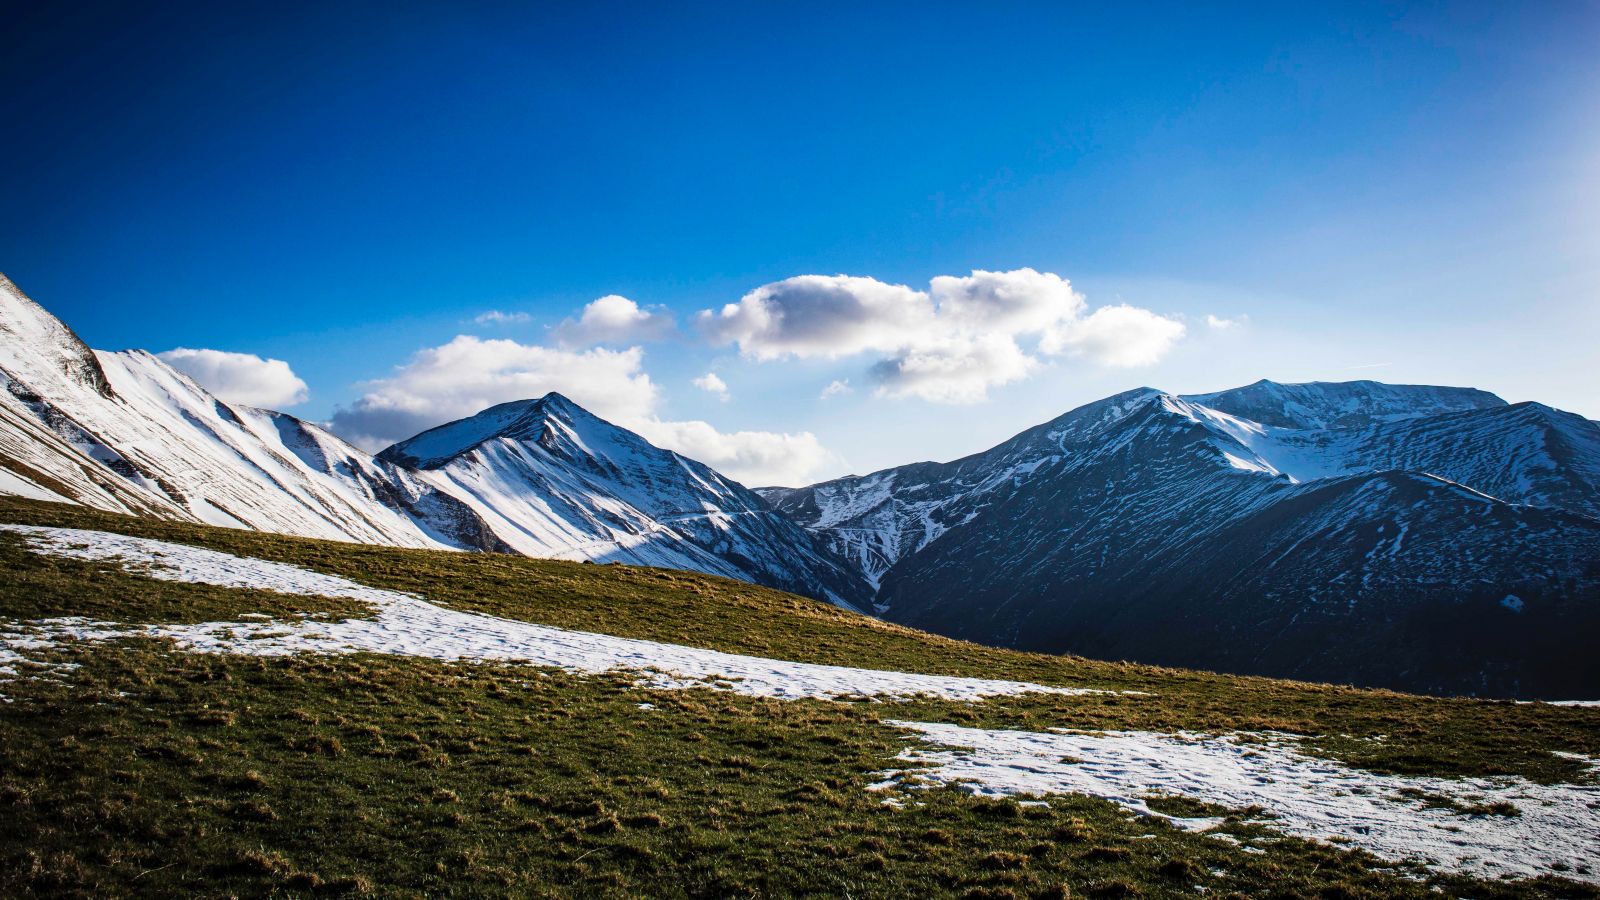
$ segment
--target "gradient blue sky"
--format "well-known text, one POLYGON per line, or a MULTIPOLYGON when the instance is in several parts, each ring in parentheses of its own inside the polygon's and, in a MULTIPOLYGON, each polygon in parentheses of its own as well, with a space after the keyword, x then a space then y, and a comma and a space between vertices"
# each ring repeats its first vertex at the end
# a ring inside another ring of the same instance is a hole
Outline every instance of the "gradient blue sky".
MULTIPOLYGON (((1591 1, 1542 3, 1153 5, 983 4, 570 4, 545 10, 518 4, 12 4, 0 13, 9 48, 0 59, 1 269, 99 349, 206 347, 285 360, 310 387, 296 414, 327 421, 421 351, 465 334, 548 347, 551 327, 602 295, 619 294, 676 316, 677 335, 640 344, 660 421, 704 420, 719 431, 811 432, 809 479, 976 451, 1083 402, 1141 384, 1194 393, 1258 380, 1377 380, 1471 385, 1600 417, 1600 10, 1591 1), (967 404, 877 396, 868 372, 877 355, 763 361, 703 337, 692 317, 791 275, 844 273, 925 290, 933 276, 1025 267, 1062 275, 1094 307, 1123 302, 1183 321, 1186 335, 1153 365, 1123 367, 1065 354, 967 404), (726 400, 691 384, 711 370, 729 386, 726 400), (527 321, 477 324, 488 310, 526 314, 527 321), (853 393, 820 399, 831 381, 849 379, 853 393)), ((751 481, 799 469, 751 459, 729 466, 751 481)))

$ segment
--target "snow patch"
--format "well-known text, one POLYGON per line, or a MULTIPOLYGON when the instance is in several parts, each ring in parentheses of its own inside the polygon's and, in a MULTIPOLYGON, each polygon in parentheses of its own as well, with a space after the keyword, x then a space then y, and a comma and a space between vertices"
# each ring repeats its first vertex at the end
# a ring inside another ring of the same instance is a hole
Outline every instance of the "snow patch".
POLYGON ((1140 732, 1084 733, 989 730, 934 723, 892 722, 942 749, 912 748, 899 755, 904 762, 932 766, 885 773, 884 790, 908 775, 928 786, 953 785, 978 794, 1001 796, 1076 793, 1099 797, 1195 831, 1215 827, 1221 820, 1179 818, 1154 812, 1146 801, 1157 794, 1179 795, 1237 810, 1258 805, 1274 817, 1267 824, 1290 835, 1325 841, 1335 838, 1390 861, 1413 861, 1439 869, 1485 877, 1536 877, 1547 873, 1600 884, 1600 785, 1539 785, 1517 777, 1450 779, 1380 775, 1300 753, 1292 737, 1274 734, 1213 736, 1140 732), (1399 792, 1416 791, 1448 798, 1466 807, 1505 801, 1515 806, 1519 815, 1474 815, 1428 806, 1399 792))
POLYGON ((186 651, 274 656, 308 652, 332 654, 370 652, 456 661, 515 661, 591 674, 621 670, 641 673, 641 684, 664 688, 712 686, 744 694, 785 699, 859 697, 894 699, 924 696, 961 701, 1034 692, 1072 695, 1098 692, 1013 681, 919 674, 783 661, 650 641, 568 630, 443 608, 414 595, 373 588, 305 569, 178 544, 95 531, 0 524, 0 530, 21 534, 33 552, 78 559, 119 562, 131 571, 157 579, 358 600, 372 605, 376 615, 366 619, 290 622, 256 619, 198 624, 122 626, 79 619, 29 622, 30 634, 0 624, 0 645, 16 649, 50 639, 106 640, 133 635, 171 639, 186 651))

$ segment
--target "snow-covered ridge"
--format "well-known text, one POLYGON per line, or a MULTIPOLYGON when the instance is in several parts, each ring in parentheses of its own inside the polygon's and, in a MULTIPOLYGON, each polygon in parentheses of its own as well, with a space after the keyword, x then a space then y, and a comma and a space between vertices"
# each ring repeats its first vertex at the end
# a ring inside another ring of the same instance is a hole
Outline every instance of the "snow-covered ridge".
POLYGON ((1315 382, 1299 384, 1283 384, 1264 379, 1248 386, 1206 394, 1186 395, 1184 400, 1269 426, 1300 429, 1318 429, 1358 427, 1464 411, 1490 409, 1507 405, 1502 398, 1478 389, 1427 385, 1396 385, 1366 380, 1347 382, 1315 382))
POLYGON ((559 395, 501 406, 430 431, 375 458, 314 424, 281 413, 223 402, 148 352, 93 352, 49 313, 0 276, 0 493, 85 504, 98 509, 319 538, 406 547, 514 552, 536 557, 632 563, 699 571, 773 586, 849 606, 865 603, 871 588, 849 566, 749 491, 699 463, 654 447, 635 434, 602 421, 559 395))
POLYGON ((0 530, 20 535, 33 552, 69 558, 117 563, 130 570, 155 579, 357 600, 374 607, 373 617, 335 622, 255 620, 132 627, 74 619, 0 625, 0 644, 23 656, 61 638, 104 640, 134 634, 172 640, 185 649, 198 652, 277 656, 306 652, 336 654, 366 652, 462 661, 513 661, 590 673, 625 671, 639 674, 642 683, 657 687, 713 686, 745 694, 789 699, 854 697, 903 698, 923 696, 962 701, 1022 693, 1079 694, 1087 691, 1014 681, 919 674, 783 661, 650 641, 568 630, 444 608, 417 596, 364 586, 350 580, 293 566, 179 544, 96 531, 0 524, 0 530))
POLYGON ((378 459, 396 465, 417 467, 428 482, 469 504, 516 551, 536 556, 622 562, 702 571, 766 584, 855 608, 869 597, 869 586, 850 567, 824 550, 812 535, 777 513, 752 492, 702 464, 657 447, 632 432, 601 419, 554 392, 540 399, 501 404, 466 419, 444 425, 385 449, 378 459))
POLYGON ((878 588, 873 607, 891 620, 959 638, 1025 649, 1419 690, 1521 696, 1586 696, 1600 689, 1600 675, 1570 638, 1600 623, 1600 569, 1600 427, 1581 417, 1529 403, 1509 404, 1480 390, 1371 383, 1283 385, 1266 382, 1219 394, 1182 396, 1143 387, 1080 407, 981 453, 947 463, 918 463, 768 495, 772 502, 861 568, 878 588), (1496 610, 1500 598, 1532 594, 1535 613, 1507 623, 1496 610))

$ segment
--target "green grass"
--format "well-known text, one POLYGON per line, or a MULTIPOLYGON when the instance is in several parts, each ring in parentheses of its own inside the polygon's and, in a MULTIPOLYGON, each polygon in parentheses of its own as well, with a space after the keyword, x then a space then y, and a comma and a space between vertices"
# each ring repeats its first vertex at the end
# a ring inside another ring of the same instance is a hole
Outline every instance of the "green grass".
MULTIPOLYGON (((1381 691, 1014 652, 933 636, 781 592, 696 573, 527 559, 522 557, 392 549, 119 516, 57 504, 0 498, 0 521, 115 531, 298 565, 383 588, 417 593, 445 606, 568 628, 807 662, 1030 681, 1044 684, 1145 692, 1151 696, 1019 696, 981 704, 919 703, 903 709, 904 715, 989 727, 1285 732, 1312 737, 1318 751, 1374 772, 1455 776, 1517 774, 1543 783, 1581 779, 1584 767, 1551 751, 1600 755, 1600 710, 1416 696, 1381 691)), ((128 621, 192 621, 215 617, 187 605, 187 598, 231 592, 175 584, 170 594, 130 588, 108 601, 109 592, 80 591, 78 602, 69 578, 52 608, 60 613, 80 601, 85 615, 125 601, 146 604, 136 614, 107 616, 128 621)), ((0 616, 29 619, 39 607, 31 592, 14 583, 0 588, 0 616)), ((266 596, 251 599, 269 613, 277 608, 350 602, 290 598, 268 607, 266 596)), ((239 611, 239 600, 219 596, 216 608, 239 611)), ((71 562, 57 559, 33 565, 69 570, 71 562)))
MULTIPOLYGON (((945 640, 743 583, 679 572, 359 546, 121 517, 51 504, 0 499, 0 521, 112 530, 287 562, 462 608, 559 626, 789 659, 1149 692, 1150 696, 1017 696, 975 704, 780 702, 706 690, 656 691, 524 666, 448 663, 367 655, 268 659, 184 654, 146 638, 60 648, 46 676, 1 683, 0 895, 247 895, 367 892, 405 896, 780 896, 810 892, 833 896, 1182 896, 1201 884, 1216 896, 1452 896, 1596 896, 1572 882, 1489 884, 1451 877, 1417 881, 1362 854, 1275 835, 1269 821, 1237 814, 1225 829, 1266 851, 1259 855, 1085 798, 1053 798, 1048 809, 974 798, 955 790, 916 791, 902 810, 865 789, 907 744, 883 717, 1027 729, 1282 730, 1311 736, 1320 751, 1378 771, 1438 774, 1516 773, 1548 782, 1577 778, 1578 767, 1549 750, 1600 754, 1600 710, 1452 700, 1018 653, 945 640)), ((366 615, 360 603, 153 581, 103 564, 39 557, 0 534, 0 620, 75 614, 122 622, 204 621, 245 615, 366 615)), ((1173 812, 1225 813, 1180 797, 1153 802, 1173 812)), ((1462 814, 1511 815, 1511 810, 1462 810, 1462 814)))
MULTIPOLYGON (((890 809, 864 788, 904 745, 901 735, 879 723, 874 705, 763 700, 707 690, 652 691, 520 666, 459 665, 384 657, 270 659, 182 655, 143 639, 75 652, 79 667, 63 679, 31 681, 0 713, 0 846, 0 893, 7 895, 161 895, 371 891, 400 896, 781 896, 806 893, 835 896, 1053 896, 1064 885, 1077 895, 1184 895, 1200 884, 1224 896, 1431 896, 1427 885, 1404 878, 1362 855, 1273 835, 1244 821, 1229 829, 1267 852, 1258 855, 1084 798, 1057 798, 1046 809, 941 790, 919 792, 905 809, 890 809)), ((1498 886, 1441 878, 1439 885, 1481 897, 1539 893, 1539 885, 1498 886)))
POLYGON ((41 555, 27 549, 22 535, 0 531, 0 567, 7 581, 0 602, 0 615, 17 621, 78 615, 98 620, 140 624, 185 623, 231 620, 253 613, 283 620, 310 618, 350 619, 369 616, 373 611, 369 605, 353 599, 281 594, 263 590, 231 588, 151 579, 115 564, 41 555))

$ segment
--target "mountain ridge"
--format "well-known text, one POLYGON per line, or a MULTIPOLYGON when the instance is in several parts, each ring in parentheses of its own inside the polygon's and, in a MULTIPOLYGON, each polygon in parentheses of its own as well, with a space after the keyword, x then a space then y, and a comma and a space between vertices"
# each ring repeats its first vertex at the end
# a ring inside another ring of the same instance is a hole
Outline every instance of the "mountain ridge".
MULTIPOLYGON (((512 413, 558 412, 556 419, 583 424, 599 455, 554 440, 535 467, 506 436, 461 465, 414 468, 389 457, 369 455, 320 426, 285 413, 225 402, 147 351, 95 352, 7 278, 0 282, 0 473, 0 493, 79 503, 106 510, 280 533, 413 548, 522 553, 535 556, 629 562, 700 571, 764 583, 847 605, 863 600, 869 587, 844 564, 830 556, 809 533, 773 512, 761 499, 703 465, 656 448, 638 436, 598 419, 560 395, 505 405, 512 413), (538 509, 558 511, 573 528, 538 529, 538 509), (682 503, 666 509, 651 500, 651 492, 674 497, 682 503), (626 455, 632 470, 604 457, 604 447, 626 455), (650 475, 649 485, 629 482, 629 473, 650 475)), ((447 434, 480 425, 482 414, 427 432, 447 434)))
POLYGON ((1600 479, 1600 431, 1580 417, 1467 389, 1378 385, 1373 404, 1350 401, 1371 382, 1265 388, 1259 381, 1250 395, 1280 394, 1301 422, 1341 421, 1337 427, 1291 428, 1252 421, 1197 402, 1217 395, 1176 395, 1142 388, 1079 407, 984 451, 947 463, 919 463, 769 495, 772 501, 863 568, 878 587, 874 608, 893 621, 961 638, 1024 649, 1425 690, 1517 695, 1543 689, 1592 693, 1600 689, 1600 672, 1582 662, 1581 636, 1600 631, 1600 479), (1471 671, 1449 651, 1464 642, 1476 647, 1481 671, 1471 671), (1393 398, 1410 394, 1419 401, 1408 413, 1393 398), (1496 633, 1517 645, 1494 645, 1496 633))

